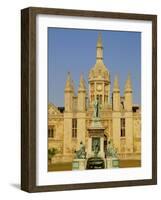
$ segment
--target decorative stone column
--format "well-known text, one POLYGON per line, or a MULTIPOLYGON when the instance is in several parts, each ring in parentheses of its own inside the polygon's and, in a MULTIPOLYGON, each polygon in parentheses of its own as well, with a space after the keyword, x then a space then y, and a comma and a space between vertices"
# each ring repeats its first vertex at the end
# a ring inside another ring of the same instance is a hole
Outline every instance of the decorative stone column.
POLYGON ((96 157, 98 156, 103 158, 103 159, 105 158, 104 147, 104 132, 105 128, 102 126, 100 116, 100 107, 98 99, 95 99, 94 106, 94 111, 91 125, 90 126, 88 129, 88 150, 87 155, 88 158, 93 156, 96 157))

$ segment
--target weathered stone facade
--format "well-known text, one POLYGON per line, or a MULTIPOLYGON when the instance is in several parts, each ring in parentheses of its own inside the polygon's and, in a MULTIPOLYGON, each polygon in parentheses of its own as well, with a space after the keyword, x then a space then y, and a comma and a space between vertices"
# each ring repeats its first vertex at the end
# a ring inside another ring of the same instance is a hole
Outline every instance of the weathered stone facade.
POLYGON ((101 35, 99 34, 96 49, 96 64, 90 69, 88 80, 88 90, 82 75, 80 77, 80 81, 77 96, 74 90, 74 85, 70 73, 68 73, 64 94, 65 107, 63 108, 56 107, 52 104, 48 104, 48 149, 53 147, 57 149, 57 153, 53 158, 53 162, 70 162, 73 158, 75 150, 79 149, 79 145, 81 140, 85 146, 88 155, 89 144, 89 134, 88 130, 92 122, 94 100, 97 98, 100 105, 100 113, 101 123, 104 128, 104 149, 106 149, 108 141, 111 140, 118 153, 119 159, 134 159, 141 160, 141 115, 140 106, 133 104, 133 91, 130 76, 127 77, 123 96, 120 95, 119 81, 117 75, 115 78, 112 91, 112 98, 110 95, 111 84, 110 79, 110 74, 103 61, 103 48, 101 35))

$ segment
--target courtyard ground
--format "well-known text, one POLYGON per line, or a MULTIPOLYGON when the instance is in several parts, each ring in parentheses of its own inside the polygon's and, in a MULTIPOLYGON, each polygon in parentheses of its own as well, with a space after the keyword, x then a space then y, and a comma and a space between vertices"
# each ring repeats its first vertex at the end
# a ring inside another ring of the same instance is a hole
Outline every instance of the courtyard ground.
POLYGON ((49 164, 48 167, 48 171, 68 171, 72 170, 72 163, 57 163, 55 164, 49 164))
MULTIPOLYGON (((72 170, 72 163, 57 163, 55 164, 49 164, 48 167, 48 171, 68 171, 72 170)), ((141 165, 141 161, 139 160, 120 160, 120 168, 133 167, 140 167, 141 165)))

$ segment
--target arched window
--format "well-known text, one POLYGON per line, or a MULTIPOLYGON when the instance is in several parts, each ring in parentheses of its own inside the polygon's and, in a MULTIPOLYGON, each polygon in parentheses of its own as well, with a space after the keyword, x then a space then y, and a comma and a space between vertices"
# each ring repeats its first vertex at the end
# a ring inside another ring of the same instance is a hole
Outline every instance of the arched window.
POLYGON ((121 118, 121 137, 125 137, 125 118, 121 118))
POLYGON ((54 138, 55 136, 55 127, 49 127, 48 130, 48 138, 54 138))
POLYGON ((72 138, 77 138, 77 120, 78 119, 74 118, 72 120, 72 138))

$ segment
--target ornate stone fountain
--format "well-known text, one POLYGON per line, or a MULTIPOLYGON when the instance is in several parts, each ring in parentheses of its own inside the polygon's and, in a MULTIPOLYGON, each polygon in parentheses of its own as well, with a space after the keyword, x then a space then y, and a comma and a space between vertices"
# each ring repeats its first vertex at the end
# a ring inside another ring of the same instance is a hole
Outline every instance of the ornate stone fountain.
POLYGON ((100 118, 100 106, 98 100, 96 99, 94 103, 94 112, 91 125, 88 129, 88 145, 87 156, 88 158, 94 156, 102 157, 103 158, 105 157, 104 148, 104 132, 105 128, 102 126, 100 118))

